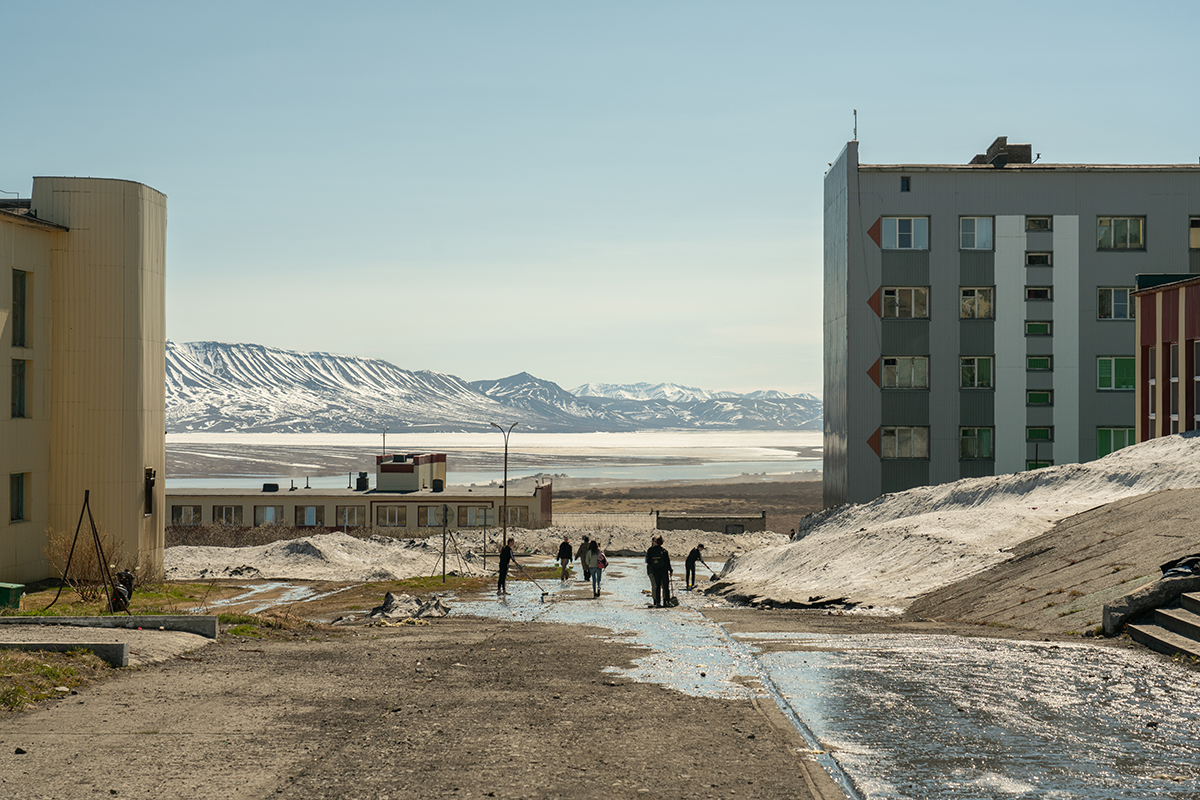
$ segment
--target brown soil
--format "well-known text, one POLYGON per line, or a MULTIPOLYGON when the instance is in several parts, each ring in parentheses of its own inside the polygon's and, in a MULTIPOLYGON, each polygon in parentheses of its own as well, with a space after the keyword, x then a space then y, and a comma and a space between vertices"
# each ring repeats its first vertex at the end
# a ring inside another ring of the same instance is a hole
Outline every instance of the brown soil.
POLYGON ((808 481, 777 481, 712 484, 690 483, 654 483, 634 486, 600 487, 554 490, 554 513, 647 513, 654 511, 730 515, 767 513, 767 529, 783 533, 795 528, 802 517, 822 508, 822 483, 818 480, 808 481))
POLYGON ((637 649, 603 639, 607 632, 583 627, 448 617, 427 626, 369 628, 259 641, 228 636, 183 658, 135 671, 28 712, 0 715, 0 794, 28 798, 136 797, 245 798, 427 798, 431 797, 588 798, 833 798, 842 796, 805 750, 804 743, 770 702, 699 699, 604 672, 607 666, 629 664, 637 649))

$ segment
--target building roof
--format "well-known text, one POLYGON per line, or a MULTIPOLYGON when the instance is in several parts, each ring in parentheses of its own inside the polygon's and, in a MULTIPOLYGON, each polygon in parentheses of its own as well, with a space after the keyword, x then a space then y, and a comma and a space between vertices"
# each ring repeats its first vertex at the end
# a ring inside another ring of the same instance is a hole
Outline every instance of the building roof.
POLYGON ((1139 274, 1135 276, 1136 290, 1131 294, 1135 296, 1144 295, 1151 295, 1160 291, 1169 290, 1187 286, 1200 284, 1200 275, 1190 274, 1139 274))
POLYGON ((31 209, 29 200, 0 200, 0 219, 40 229, 56 231, 69 231, 68 227, 38 219, 35 212, 31 209))
MULTIPOLYGON (((311 498, 331 497, 344 498, 365 498, 373 500, 399 500, 422 499, 426 500, 475 498, 488 499, 505 497, 503 487, 448 487, 439 493, 428 489, 414 491, 391 491, 372 489, 363 491, 347 488, 309 488, 299 487, 294 490, 282 485, 278 491, 265 491, 248 487, 183 487, 169 489, 166 495, 176 497, 261 497, 265 500, 285 497, 293 499, 306 497, 311 498)), ((512 498, 531 495, 509 491, 508 496, 512 498)))

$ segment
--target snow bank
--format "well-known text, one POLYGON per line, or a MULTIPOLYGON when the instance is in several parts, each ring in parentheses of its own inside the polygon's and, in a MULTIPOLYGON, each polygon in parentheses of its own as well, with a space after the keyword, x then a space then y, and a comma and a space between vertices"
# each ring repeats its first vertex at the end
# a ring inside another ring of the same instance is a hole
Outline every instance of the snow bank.
POLYGON ((737 594, 803 603, 817 597, 847 597, 854 602, 901 609, 917 597, 1006 560, 1005 549, 1046 532, 1060 519, 1125 498, 1166 489, 1200 487, 1200 438, 1194 432, 1154 440, 1122 449, 1099 460, 1001 476, 969 479, 882 496, 871 503, 839 507, 810 517, 804 538, 795 543, 758 550, 734 558, 722 576, 737 594))

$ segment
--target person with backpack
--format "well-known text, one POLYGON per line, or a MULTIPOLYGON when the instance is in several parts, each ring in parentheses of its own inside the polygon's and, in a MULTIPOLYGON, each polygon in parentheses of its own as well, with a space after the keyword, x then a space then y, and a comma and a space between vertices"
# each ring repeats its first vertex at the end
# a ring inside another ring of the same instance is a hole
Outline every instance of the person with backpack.
POLYGON ((607 566, 607 561, 596 540, 592 540, 589 544, 583 558, 584 569, 589 570, 593 587, 593 598, 600 597, 600 585, 603 571, 607 566))
POLYGON ((568 536, 564 536, 558 551, 557 558, 561 565, 561 571, 560 582, 566 582, 569 576, 568 567, 572 560, 574 553, 568 536))
POLYGON ((654 608, 670 606, 671 596, 669 581, 672 570, 669 553, 663 546, 663 537, 659 536, 654 539, 652 546, 647 550, 646 557, 647 568, 651 578, 653 603, 654 608))

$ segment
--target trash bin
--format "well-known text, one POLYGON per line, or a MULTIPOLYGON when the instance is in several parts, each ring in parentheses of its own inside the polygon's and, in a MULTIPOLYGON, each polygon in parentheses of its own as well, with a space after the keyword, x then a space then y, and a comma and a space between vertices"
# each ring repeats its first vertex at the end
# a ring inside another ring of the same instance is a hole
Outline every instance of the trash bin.
POLYGON ((0 583, 0 608, 8 608, 15 609, 19 608, 20 600, 25 585, 20 584, 0 583))

